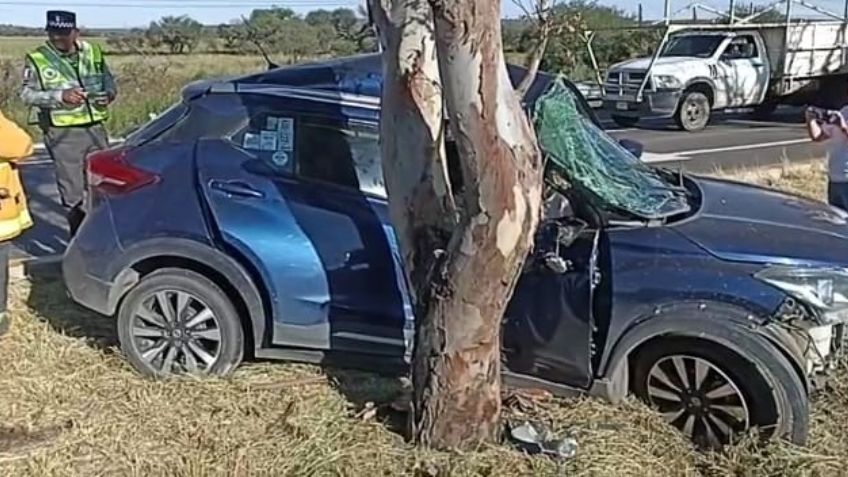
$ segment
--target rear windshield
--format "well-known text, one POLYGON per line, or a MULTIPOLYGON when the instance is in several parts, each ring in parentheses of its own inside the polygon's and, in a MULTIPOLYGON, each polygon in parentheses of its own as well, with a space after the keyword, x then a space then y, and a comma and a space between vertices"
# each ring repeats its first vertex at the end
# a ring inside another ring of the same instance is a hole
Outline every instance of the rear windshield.
POLYGON ((129 133, 126 137, 126 144, 132 146, 136 146, 144 144, 156 138, 171 128, 185 116, 190 109, 183 101, 176 103, 160 114, 154 119, 137 129, 129 133))

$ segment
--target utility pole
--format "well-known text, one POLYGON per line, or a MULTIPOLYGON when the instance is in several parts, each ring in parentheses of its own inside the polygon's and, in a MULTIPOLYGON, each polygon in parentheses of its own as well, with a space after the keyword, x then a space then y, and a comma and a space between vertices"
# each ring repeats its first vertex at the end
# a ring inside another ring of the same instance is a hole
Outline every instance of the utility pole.
MULTIPOLYGON (((638 3, 638 26, 641 27, 643 26, 643 20, 644 22, 643 15, 643 7, 642 3, 638 3)), ((848 10, 848 0, 846 0, 846 7, 848 10)), ((848 13, 846 13, 846 17, 848 18, 848 13)))
POLYGON ((730 0, 730 4, 729 9, 730 7, 729 18, 730 24, 731 24, 735 23, 736 13, 736 5, 735 0, 730 0))
POLYGON ((670 25, 671 21, 671 0, 665 0, 664 17, 666 26, 670 25))

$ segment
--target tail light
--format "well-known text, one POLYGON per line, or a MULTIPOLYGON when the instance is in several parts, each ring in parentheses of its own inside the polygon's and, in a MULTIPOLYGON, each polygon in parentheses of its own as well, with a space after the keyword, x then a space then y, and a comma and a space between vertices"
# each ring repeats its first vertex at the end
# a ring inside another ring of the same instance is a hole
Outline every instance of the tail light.
POLYGON ((87 167, 89 183, 92 187, 111 195, 126 193, 159 182, 159 176, 131 165, 127 160, 127 149, 110 149, 96 152, 88 156, 88 162, 87 167))

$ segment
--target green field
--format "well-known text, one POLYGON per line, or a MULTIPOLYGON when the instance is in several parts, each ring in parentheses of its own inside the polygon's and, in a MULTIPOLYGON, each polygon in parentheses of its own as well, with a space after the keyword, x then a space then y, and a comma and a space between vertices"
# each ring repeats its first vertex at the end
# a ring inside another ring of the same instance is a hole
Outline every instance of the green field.
MULTIPOLYGON (((254 72, 264 68, 264 61, 256 55, 228 55, 199 54, 174 56, 162 55, 123 55, 107 56, 110 67, 117 79, 119 90, 119 97, 112 110, 112 117, 107 125, 112 135, 120 135, 128 129, 145 122, 151 113, 158 113, 176 100, 182 87, 194 80, 254 72)), ((0 106, 3 112, 22 124, 27 123, 29 112, 18 100, 24 56, 28 50, 38 45, 42 39, 34 38, 2 37, 0 41, 0 106)), ((30 127, 31 132, 37 135, 38 131, 30 127)))

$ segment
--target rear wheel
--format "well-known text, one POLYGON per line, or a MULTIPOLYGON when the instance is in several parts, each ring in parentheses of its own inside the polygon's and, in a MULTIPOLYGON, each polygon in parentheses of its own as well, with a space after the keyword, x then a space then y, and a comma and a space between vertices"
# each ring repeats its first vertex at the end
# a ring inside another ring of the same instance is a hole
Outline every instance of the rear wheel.
POLYGON ((225 293, 215 284, 203 276, 191 271, 178 269, 164 269, 146 276, 127 296, 121 305, 118 314, 118 330, 121 347, 131 364, 143 374, 156 377, 162 377, 177 374, 196 374, 227 375, 237 367, 243 356, 244 339, 240 320, 235 308, 225 293))
POLYGON ((690 91, 685 93, 679 105, 675 118, 677 125, 682 129, 686 131, 692 132, 704 129, 708 125, 711 115, 711 107, 710 100, 705 93, 698 91, 690 91))
POLYGON ((639 117, 624 116, 616 115, 612 115, 613 122, 620 127, 629 128, 635 126, 639 121, 639 117))
POLYGON ((662 414, 663 418, 686 435, 700 448, 717 448, 734 441, 735 437, 753 428, 758 429, 763 437, 785 437, 802 445, 807 438, 809 405, 806 392, 802 382, 786 358, 768 343, 756 337, 747 337, 744 357, 719 345, 700 340, 686 339, 672 339, 651 343, 634 357, 632 373, 632 391, 641 399, 662 414))

